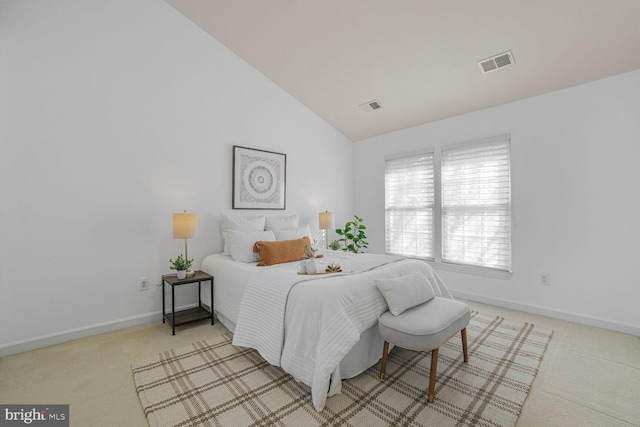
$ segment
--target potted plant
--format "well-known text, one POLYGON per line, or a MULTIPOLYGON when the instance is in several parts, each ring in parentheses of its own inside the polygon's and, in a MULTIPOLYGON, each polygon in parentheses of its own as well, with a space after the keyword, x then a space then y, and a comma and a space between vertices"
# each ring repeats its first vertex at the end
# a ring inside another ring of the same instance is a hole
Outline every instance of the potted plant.
POLYGON ((343 238, 336 241, 332 242, 332 248, 335 246, 344 251, 349 251, 357 254, 364 248, 368 248, 368 242, 366 241, 365 226, 361 217, 354 215, 355 221, 350 221, 346 223, 344 229, 336 229, 336 233, 341 236, 343 236, 343 238))
POLYGON ((177 278, 182 279, 186 278, 187 271, 191 266, 193 262, 193 259, 189 260, 184 258, 181 253, 175 260, 170 259, 170 270, 177 270, 177 278))
POLYGON ((341 249, 341 241, 339 240, 334 240, 329 244, 329 248, 333 250, 337 250, 341 249))
POLYGON ((304 247, 304 256, 309 259, 308 260, 306 264, 306 270, 307 274, 315 274, 317 270, 316 269, 315 258, 315 254, 317 250, 314 246, 309 247, 309 246, 305 244, 304 247))

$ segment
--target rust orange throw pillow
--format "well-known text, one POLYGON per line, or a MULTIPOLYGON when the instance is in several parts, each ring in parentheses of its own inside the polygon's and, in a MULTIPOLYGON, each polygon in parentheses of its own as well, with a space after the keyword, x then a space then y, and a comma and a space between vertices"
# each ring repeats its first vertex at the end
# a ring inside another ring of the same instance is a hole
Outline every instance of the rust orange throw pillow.
POLYGON ((260 254, 260 261, 256 266, 267 266, 282 263, 298 261, 305 259, 305 244, 311 249, 311 243, 308 237, 306 236, 300 239, 279 241, 257 241, 254 245, 253 251, 260 254))

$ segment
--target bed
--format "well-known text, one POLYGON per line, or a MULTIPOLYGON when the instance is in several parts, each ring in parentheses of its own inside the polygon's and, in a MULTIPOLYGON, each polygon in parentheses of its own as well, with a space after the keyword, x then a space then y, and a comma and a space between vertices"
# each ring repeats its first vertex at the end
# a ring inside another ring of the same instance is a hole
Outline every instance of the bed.
MULTIPOLYGON (((370 254, 354 254, 320 249, 318 263, 320 272, 330 263, 339 263, 343 272, 311 276, 297 274, 298 262, 289 262, 259 268, 255 262, 238 262, 228 255, 218 254, 208 256, 202 261, 201 269, 215 277, 214 294, 214 310, 218 318, 234 335, 234 345, 255 348, 269 363, 280 366, 298 381, 310 387, 314 407, 320 411, 324 407, 327 397, 341 392, 341 380, 351 378, 363 372, 379 360, 383 341, 377 331, 377 318, 388 309, 385 300, 377 289, 374 280, 404 276, 417 270, 424 272, 436 296, 451 298, 450 292, 431 268, 425 262, 398 257, 370 254)), ((203 289, 203 301, 210 301, 207 289, 203 289)))

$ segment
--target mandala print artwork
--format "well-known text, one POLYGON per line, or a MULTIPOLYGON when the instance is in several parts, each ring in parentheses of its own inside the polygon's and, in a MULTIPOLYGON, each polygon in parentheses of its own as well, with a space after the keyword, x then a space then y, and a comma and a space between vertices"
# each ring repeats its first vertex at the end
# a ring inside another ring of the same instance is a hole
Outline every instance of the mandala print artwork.
POLYGON ((285 209, 285 179, 286 155, 277 153, 234 146, 234 156, 233 209, 285 209))

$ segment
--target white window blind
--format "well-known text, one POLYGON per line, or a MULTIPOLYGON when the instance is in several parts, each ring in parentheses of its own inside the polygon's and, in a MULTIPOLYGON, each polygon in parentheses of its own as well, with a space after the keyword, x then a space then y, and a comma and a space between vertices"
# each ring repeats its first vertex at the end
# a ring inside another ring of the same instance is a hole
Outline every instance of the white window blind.
POLYGON ((433 151, 413 156, 385 160, 385 195, 386 253, 399 254, 406 256, 426 258, 434 258, 434 158, 433 151))
POLYGON ((506 135, 486 141, 461 146, 443 147, 441 160, 442 196, 442 262, 488 267, 500 270, 511 271, 511 199, 510 176, 510 137, 506 135))

